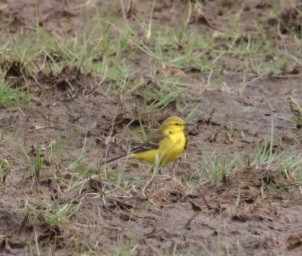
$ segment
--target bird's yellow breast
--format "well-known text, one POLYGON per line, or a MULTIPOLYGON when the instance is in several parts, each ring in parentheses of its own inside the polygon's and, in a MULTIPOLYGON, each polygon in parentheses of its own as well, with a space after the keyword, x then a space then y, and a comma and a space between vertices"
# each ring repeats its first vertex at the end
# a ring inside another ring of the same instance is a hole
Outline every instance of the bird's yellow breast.
POLYGON ((166 141, 167 142, 163 141, 163 144, 161 148, 160 146, 160 151, 162 155, 162 163, 168 163, 173 161, 181 154, 185 147, 186 143, 186 138, 183 132, 180 133, 171 135, 167 138, 165 139, 166 141))

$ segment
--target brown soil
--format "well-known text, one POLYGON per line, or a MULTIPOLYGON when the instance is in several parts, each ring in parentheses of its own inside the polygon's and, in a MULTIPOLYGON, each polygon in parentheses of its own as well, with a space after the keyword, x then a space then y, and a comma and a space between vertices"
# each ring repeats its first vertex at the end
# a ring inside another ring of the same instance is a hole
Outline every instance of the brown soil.
MULTIPOLYGON (((99 78, 85 74, 78 68, 66 66, 59 74, 34 73, 28 74, 22 71, 22 64, 1 60, 3 66, 7 67, 7 77, 17 86, 25 82, 29 85, 30 92, 41 99, 18 109, 0 109, 0 132, 6 139, 0 142, 0 159, 3 166, 9 163, 9 173, 4 182, 0 183, 0 255, 35 255, 37 243, 43 255, 120 255, 116 248, 129 247, 134 255, 216 255, 302 255, 302 202, 301 189, 291 177, 273 171, 274 166, 235 166, 233 172, 218 182, 193 177, 201 157, 215 153, 226 161, 237 152, 251 153, 261 141, 269 140, 273 121, 274 129, 274 152, 282 153, 291 150, 291 154, 300 154, 302 147, 301 131, 292 121, 293 115, 290 105, 290 97, 302 99, 301 65, 285 71, 280 76, 268 75, 255 79, 252 72, 248 78, 250 82, 242 93, 232 93, 242 78, 242 73, 230 72, 223 79, 228 86, 228 90, 215 89, 207 90, 197 82, 206 80, 206 75, 193 69, 184 70, 186 84, 199 86, 197 95, 186 99, 187 107, 181 109, 173 104, 151 114, 143 114, 139 117, 148 126, 158 125, 151 120, 162 120, 170 115, 187 115, 190 109, 198 106, 195 124, 188 132, 189 143, 186 153, 173 169, 167 166, 146 191, 142 191, 142 187, 151 176, 146 165, 134 162, 115 162, 111 167, 123 173, 125 180, 129 180, 135 185, 126 187, 113 185, 102 175, 85 177, 71 171, 70 163, 76 163, 84 148, 83 165, 97 169, 107 152, 112 157, 126 152, 131 139, 131 135, 125 127, 132 119, 127 110, 136 108, 134 112, 142 113, 144 101, 137 92, 129 93, 121 100, 109 99, 97 88, 99 78), (46 207, 51 204, 61 207, 69 203, 70 209, 62 224, 50 225, 44 217, 50 215, 46 207), (31 166, 35 157, 40 154, 44 158, 41 172, 33 174, 31 166), (61 142, 62 146, 58 150, 59 160, 46 149, 54 142, 61 142), (110 147, 106 142, 110 138, 110 147)), ((7 0, 0 3, 0 28, 13 36, 36 25, 38 12, 39 24, 52 33, 60 33, 63 29, 72 35, 76 28, 90 21, 87 12, 112 10, 112 15, 122 22, 120 11, 120 1, 110 1, 110 9, 102 0, 88 1, 61 1, 7 0)), ((267 26, 280 26, 280 37, 285 37, 289 33, 301 30, 301 17, 293 7, 297 2, 292 0, 279 19, 267 19, 267 13, 275 7, 269 1, 239 1, 233 0, 215 7, 218 1, 204 1, 204 17, 193 13, 188 29, 194 29, 200 33, 225 32, 232 23, 229 14, 243 10, 242 27, 247 31, 256 30, 255 19, 260 22, 267 22, 267 26)), ((154 11, 154 25, 178 27, 182 19, 183 3, 179 1, 157 1, 154 11)), ((139 1, 138 12, 149 14, 153 1, 139 1)), ((138 72, 148 75, 148 65, 138 59, 138 72)), ((230 71, 236 66, 236 60, 225 59, 230 71)), ((139 123, 136 119, 128 129, 136 129, 139 123)), ((287 47, 294 51, 296 46, 289 42, 287 47)), ((134 17, 136 12, 129 14, 129 23, 134 17)))

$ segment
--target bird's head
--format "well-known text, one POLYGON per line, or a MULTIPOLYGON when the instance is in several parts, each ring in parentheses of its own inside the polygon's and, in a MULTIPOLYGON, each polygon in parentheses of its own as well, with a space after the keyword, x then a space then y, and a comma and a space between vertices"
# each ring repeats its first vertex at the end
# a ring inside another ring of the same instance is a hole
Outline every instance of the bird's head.
POLYGON ((165 133, 172 134, 172 133, 176 133, 184 131, 184 130, 186 126, 186 121, 179 117, 175 116, 172 116, 164 120, 163 124, 162 122, 161 130, 165 133))

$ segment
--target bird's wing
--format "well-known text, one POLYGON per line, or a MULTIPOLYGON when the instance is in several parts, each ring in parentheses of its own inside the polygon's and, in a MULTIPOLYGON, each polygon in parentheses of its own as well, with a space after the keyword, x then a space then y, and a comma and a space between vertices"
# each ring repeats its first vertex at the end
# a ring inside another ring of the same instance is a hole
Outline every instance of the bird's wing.
POLYGON ((155 149, 159 148, 160 144, 161 141, 166 138, 166 135, 165 135, 158 133, 154 133, 149 136, 147 141, 137 147, 133 148, 131 151, 131 153, 137 153, 141 152, 155 149))

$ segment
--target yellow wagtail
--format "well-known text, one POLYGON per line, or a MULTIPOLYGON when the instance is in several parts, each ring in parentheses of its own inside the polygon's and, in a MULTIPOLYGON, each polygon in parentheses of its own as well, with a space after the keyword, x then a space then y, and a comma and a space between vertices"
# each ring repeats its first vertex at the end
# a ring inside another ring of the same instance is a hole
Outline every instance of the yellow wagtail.
POLYGON ((184 132, 185 128, 188 124, 182 119, 176 116, 173 116, 168 118, 164 121, 159 129, 153 134, 151 134, 147 141, 138 147, 132 149, 128 155, 124 156, 117 157, 103 162, 104 164, 120 159, 128 158, 135 159, 146 162, 153 165, 158 164, 161 166, 165 164, 169 163, 173 161, 182 153, 185 148, 187 140, 184 132))

